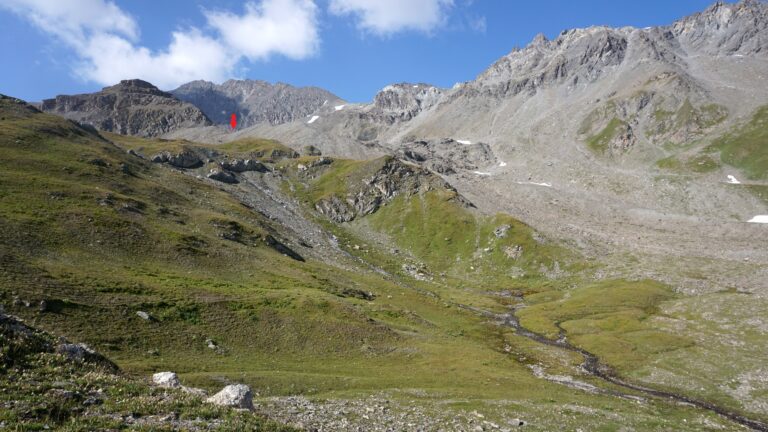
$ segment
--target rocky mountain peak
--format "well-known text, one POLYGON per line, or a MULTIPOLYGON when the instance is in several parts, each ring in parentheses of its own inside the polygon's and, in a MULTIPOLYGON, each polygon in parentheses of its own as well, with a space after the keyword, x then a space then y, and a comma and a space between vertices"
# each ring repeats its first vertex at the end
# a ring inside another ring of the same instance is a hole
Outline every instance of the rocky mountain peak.
POLYGON ((765 54, 768 50, 768 6, 765 2, 754 0, 743 0, 737 3, 728 3, 719 1, 704 11, 679 20, 672 25, 672 31, 685 48, 709 55, 748 55, 765 54))
POLYGON ((409 120, 414 117, 419 113, 430 108, 439 102, 444 92, 442 89, 426 84, 400 83, 385 87, 374 96, 374 109, 378 110, 386 114, 393 115, 401 120, 409 120))
POLYGON ((107 87, 104 89, 115 89, 129 91, 154 90, 159 90, 156 86, 146 81, 139 79, 129 79, 127 80, 122 80, 117 84, 113 86, 107 87))
POLYGON ((220 84, 211 83, 206 81, 194 81, 183 85, 171 92, 176 97, 197 106, 216 123, 228 123, 231 115, 237 114, 241 125, 245 127, 260 123, 276 125, 304 118, 324 105, 341 101, 337 96, 323 89, 315 87, 296 87, 283 83, 271 83, 259 80, 236 80, 232 79, 220 84))
POLYGON ((100 130, 130 135, 149 136, 157 136, 180 129, 192 127, 210 125, 210 121, 197 107, 174 98, 170 93, 163 92, 150 83, 139 79, 124 80, 113 86, 105 87, 102 91, 90 94, 72 95, 60 95, 55 98, 44 100, 41 104, 41 110, 61 115, 65 117, 94 127, 100 130))
POLYGON ((515 50, 495 63, 478 77, 474 91, 479 86, 484 92, 499 96, 529 92, 542 85, 569 80, 574 83, 586 81, 591 82, 599 78, 608 67, 621 64, 624 60, 627 51, 629 30, 625 29, 613 29, 605 27, 590 27, 592 28, 564 31, 554 41, 549 41, 542 35, 537 36, 532 43, 522 50, 515 50))

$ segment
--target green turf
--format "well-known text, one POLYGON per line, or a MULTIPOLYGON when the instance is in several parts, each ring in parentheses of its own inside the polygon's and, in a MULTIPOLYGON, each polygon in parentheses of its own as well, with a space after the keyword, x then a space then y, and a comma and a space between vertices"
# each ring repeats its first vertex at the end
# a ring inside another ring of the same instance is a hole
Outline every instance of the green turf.
POLYGON ((763 107, 756 112, 750 121, 713 142, 709 149, 713 151, 719 151, 722 162, 740 169, 751 179, 764 179, 768 178, 768 139, 768 107, 763 107))

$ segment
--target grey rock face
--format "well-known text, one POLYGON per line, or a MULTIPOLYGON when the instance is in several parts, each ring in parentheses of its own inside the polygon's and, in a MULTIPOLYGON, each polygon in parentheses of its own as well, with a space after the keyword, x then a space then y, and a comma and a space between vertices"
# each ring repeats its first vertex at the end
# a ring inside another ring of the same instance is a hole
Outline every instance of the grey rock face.
POLYGON ((713 55, 732 55, 736 54, 765 57, 768 53, 766 42, 768 38, 768 4, 755 0, 743 0, 738 3, 730 4, 719 1, 706 10, 676 22, 672 27, 671 32, 684 46, 702 53, 713 55))
POLYGON ((229 385, 216 394, 207 399, 206 401, 213 404, 221 406, 252 410, 254 409, 252 398, 253 396, 250 388, 247 385, 239 384, 229 385))
POLYGON ((218 169, 214 169, 206 175, 208 178, 214 180, 224 183, 229 184, 234 184, 239 183, 237 179, 232 173, 218 169))
POLYGON ((251 80, 229 80, 220 85, 205 81, 195 81, 185 84, 171 92, 175 97, 197 106, 216 123, 228 124, 233 113, 237 115, 239 127, 247 127, 258 123, 281 124, 304 118, 324 105, 341 101, 338 97, 327 91, 316 87, 307 87, 299 88, 281 83, 271 84, 265 81, 251 80))
POLYGON ((512 96, 522 93, 531 93, 541 86, 568 80, 575 84, 581 82, 595 82, 610 66, 615 66, 623 62, 627 53, 629 32, 623 29, 615 29, 604 27, 591 27, 593 28, 564 31, 557 39, 550 41, 540 34, 529 46, 521 50, 515 50, 499 60, 479 76, 477 80, 462 90, 494 96, 512 96))
POLYGON ((373 104, 375 110, 381 113, 392 117, 397 120, 406 121, 410 120, 421 112, 430 108, 439 102, 443 94, 443 90, 430 85, 422 84, 399 83, 392 85, 386 87, 376 94, 373 104))
POLYGON ((448 138, 440 140, 420 140, 403 144, 397 150, 396 154, 404 160, 418 164, 441 174, 453 174, 458 169, 473 170, 496 163, 496 158, 488 145, 484 143, 463 144, 448 138))
POLYGON ((239 173, 251 171, 263 172, 267 171, 266 167, 258 161, 250 159, 233 159, 235 160, 224 161, 220 163, 221 168, 225 170, 239 173))
POLYGON ((167 163, 178 168, 196 168, 202 166, 203 162, 197 154, 189 150, 183 150, 178 153, 172 153, 168 151, 164 151, 151 157, 151 161, 157 163, 167 163))
MULTIPOLYGON (((380 160, 382 164, 371 175, 358 184, 351 184, 348 193, 343 197, 333 195, 316 203, 315 207, 317 211, 335 222, 349 222, 357 217, 374 213, 384 204, 401 195, 410 196, 440 188, 454 190, 451 186, 439 177, 417 166, 405 163, 393 158, 385 158, 380 160)), ((461 199, 457 193, 456 199, 461 199)))
POLYGON ((117 84, 92 94, 72 95, 60 95, 53 99, 44 100, 40 106, 42 111, 57 114, 86 125, 92 126, 97 129, 126 135, 155 136, 186 128, 211 125, 210 120, 199 109, 192 105, 179 100, 149 83, 139 80, 125 80, 117 84))

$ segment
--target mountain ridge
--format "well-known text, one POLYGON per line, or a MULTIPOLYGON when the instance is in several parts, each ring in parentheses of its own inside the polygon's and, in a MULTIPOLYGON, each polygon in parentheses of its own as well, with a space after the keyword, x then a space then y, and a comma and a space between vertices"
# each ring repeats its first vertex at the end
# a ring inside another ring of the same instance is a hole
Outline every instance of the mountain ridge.
POLYGON ((105 131, 142 136, 157 136, 180 129, 198 126, 207 126, 212 124, 202 111, 193 105, 175 99, 170 93, 164 92, 148 82, 138 79, 122 80, 116 85, 105 87, 100 92, 77 95, 60 95, 55 98, 43 100, 39 105, 42 111, 58 114, 105 131))

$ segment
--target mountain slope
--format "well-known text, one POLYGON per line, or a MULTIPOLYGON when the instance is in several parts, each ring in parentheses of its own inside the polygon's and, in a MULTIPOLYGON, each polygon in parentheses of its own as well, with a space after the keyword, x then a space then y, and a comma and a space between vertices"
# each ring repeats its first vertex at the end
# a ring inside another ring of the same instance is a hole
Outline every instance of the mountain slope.
POLYGON ((130 135, 147 136, 155 136, 186 128, 211 125, 210 121, 196 106, 176 100, 171 94, 161 91, 149 83, 139 80, 124 80, 118 84, 104 89, 98 93, 68 96, 64 95, 42 101, 40 107, 43 111, 58 114, 70 119, 92 126, 100 130, 130 135))
MULTIPOLYGON (((703 423, 736 430, 733 424, 713 413, 650 398, 640 405, 633 399, 615 397, 616 387, 582 372, 582 358, 552 345, 540 344, 494 323, 489 317, 529 304, 549 303, 524 317, 544 330, 576 309, 575 318, 600 320, 597 326, 571 324, 592 347, 616 359, 629 352, 644 352, 617 369, 623 376, 653 365, 660 357, 690 349, 689 341, 667 336, 673 328, 658 326, 639 338, 634 332, 656 317, 655 308, 677 299, 668 288, 642 281, 626 285, 630 291, 648 293, 647 304, 607 294, 605 290, 622 282, 608 281, 595 287, 581 285, 595 269, 574 253, 505 215, 483 216, 433 173, 390 158, 358 161, 296 156, 275 142, 251 140, 216 146, 180 141, 147 140, 119 135, 99 136, 71 122, 39 112, 19 101, 1 98, 0 162, 8 180, 0 184, 0 251, 0 297, 9 311, 70 339, 89 343, 131 374, 174 369, 190 384, 212 389, 232 380, 248 383, 262 395, 259 403, 295 403, 297 394, 322 401, 380 395, 393 401, 378 419, 396 425, 407 411, 420 413, 411 421, 438 429, 470 427, 480 416, 497 424, 532 424, 541 429, 631 425, 641 430, 699 429, 703 423), (585 314, 582 304, 567 301, 575 288, 578 301, 599 294, 607 307, 623 306, 615 317, 585 314), (343 203, 358 213, 351 223, 334 223, 316 209, 329 200, 343 203), (206 157, 201 167, 180 168, 172 165, 174 159, 149 160, 157 151, 206 157), (228 171, 238 183, 225 183, 206 176, 213 170, 228 171), (440 402, 447 399, 466 401, 454 406, 440 402), (285 247, 304 257, 296 260, 285 247)), ((371 424, 363 406, 336 429, 353 430, 371 424)), ((734 411, 743 409, 734 398, 720 401, 734 411)), ((339 411, 335 402, 326 409, 339 411)))
POLYGON ((329 104, 336 105, 344 102, 328 91, 315 87, 297 88, 283 83, 271 84, 263 81, 251 80, 229 80, 219 85, 205 81, 194 81, 183 85, 171 92, 176 98, 199 107, 214 123, 229 124, 231 114, 236 114, 241 128, 251 126, 257 123, 264 123, 275 125, 303 119, 321 107, 329 104))

